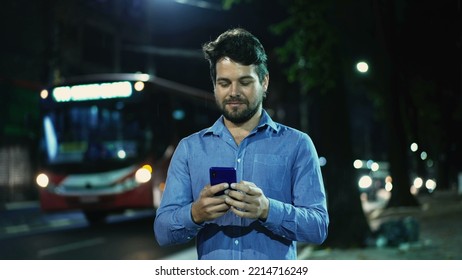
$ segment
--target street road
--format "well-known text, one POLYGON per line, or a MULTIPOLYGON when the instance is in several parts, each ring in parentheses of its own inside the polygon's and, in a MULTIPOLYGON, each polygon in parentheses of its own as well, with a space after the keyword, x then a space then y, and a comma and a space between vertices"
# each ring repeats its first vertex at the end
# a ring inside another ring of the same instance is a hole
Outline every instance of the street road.
POLYGON ((90 226, 85 220, 82 214, 78 211, 65 213, 47 214, 41 213, 38 207, 33 206, 25 209, 0 210, 0 259, 7 260, 120 260, 145 260, 168 259, 182 251, 192 251, 193 243, 180 246, 161 248, 156 243, 152 228, 154 216, 154 211, 128 211, 123 214, 110 216, 106 223, 96 226, 90 226))

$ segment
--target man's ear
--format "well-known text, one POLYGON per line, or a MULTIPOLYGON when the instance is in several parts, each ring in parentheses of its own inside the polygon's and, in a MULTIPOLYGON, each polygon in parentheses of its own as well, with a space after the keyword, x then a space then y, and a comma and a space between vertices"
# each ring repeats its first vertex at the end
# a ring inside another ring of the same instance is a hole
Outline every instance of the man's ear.
POLYGON ((262 87, 263 87, 265 92, 267 92, 269 85, 269 74, 266 74, 262 82, 262 87))

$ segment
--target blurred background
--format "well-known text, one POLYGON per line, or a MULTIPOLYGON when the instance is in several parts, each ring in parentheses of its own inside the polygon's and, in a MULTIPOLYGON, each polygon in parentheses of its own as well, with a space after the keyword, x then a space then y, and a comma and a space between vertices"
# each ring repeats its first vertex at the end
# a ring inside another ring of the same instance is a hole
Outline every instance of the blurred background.
POLYGON ((401 0, 290 1, 236 0, 4 0, 0 5, 2 43, 0 47, 0 229, 1 259, 141 259, 194 258, 193 242, 173 248, 158 248, 152 230, 155 208, 161 195, 166 165, 178 138, 212 124, 216 117, 209 102, 213 91, 208 64, 201 52, 202 44, 215 38, 228 28, 244 27, 260 39, 269 57, 270 85, 264 107, 275 120, 308 133, 315 143, 321 161, 331 219, 328 241, 320 247, 300 243, 301 258, 336 258, 332 253, 354 247, 355 253, 343 253, 339 258, 425 258, 460 259, 460 253, 460 225, 462 182, 462 2, 458 0, 429 1, 401 0), (117 84, 127 80, 136 91, 159 91, 172 96, 165 100, 135 101, 94 101, 60 103, 53 94, 55 89, 62 86, 117 84), (65 142, 59 135, 78 127, 80 133, 86 133, 93 122, 99 123, 100 138, 110 138, 110 129, 121 129, 123 139, 105 140, 106 148, 117 147, 118 166, 107 160, 107 170, 102 170, 100 161, 79 158, 80 166, 53 155, 62 151, 76 154, 78 149, 89 146, 93 136, 65 142), (133 191, 142 185, 147 189, 142 199, 105 193, 95 181, 111 176, 134 177, 133 182, 120 188, 133 191), (137 133, 166 134, 162 143, 148 149, 152 154, 145 164, 140 161, 140 146, 130 129, 136 126, 137 133), (70 179, 82 182, 82 190, 68 188, 70 179), (140 169, 149 173, 146 180, 134 176, 140 169), (101 206, 111 198, 118 207, 101 206), (417 247, 421 250, 407 255, 401 253, 417 247), (147 86, 136 90, 135 82, 141 82, 147 86), (132 76, 109 76, 117 73, 136 74, 132 76), (137 149, 137 154, 130 157, 130 149, 137 149), (191 101, 189 96, 198 96, 199 101, 191 101), (377 250, 391 254, 386 256, 377 254, 377 250), (372 255, 364 255, 370 248, 374 249, 372 255), (167 104, 149 107, 140 104, 167 104), (55 141, 59 148, 50 148, 55 141), (102 127, 106 121, 113 126, 102 127), (131 120, 134 126, 124 126, 131 120))

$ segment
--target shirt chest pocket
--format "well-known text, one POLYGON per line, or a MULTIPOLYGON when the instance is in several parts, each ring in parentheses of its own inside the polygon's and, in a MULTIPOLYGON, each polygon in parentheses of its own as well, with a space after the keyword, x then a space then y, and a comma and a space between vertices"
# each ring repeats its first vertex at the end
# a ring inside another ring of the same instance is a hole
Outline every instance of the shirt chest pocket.
POLYGON ((288 160, 286 156, 270 154, 255 154, 253 165, 253 173, 252 177, 255 184, 263 189, 266 189, 278 191, 282 189, 285 184, 287 184, 287 178, 288 160))

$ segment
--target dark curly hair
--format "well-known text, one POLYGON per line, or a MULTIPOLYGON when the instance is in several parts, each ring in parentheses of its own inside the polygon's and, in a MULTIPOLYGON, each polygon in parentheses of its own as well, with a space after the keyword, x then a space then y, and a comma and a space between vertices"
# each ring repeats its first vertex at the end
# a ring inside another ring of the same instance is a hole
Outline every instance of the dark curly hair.
POLYGON ((262 82, 265 76, 269 73, 267 67, 267 57, 264 48, 258 39, 253 34, 242 28, 235 28, 226 31, 218 36, 216 40, 206 43, 201 47, 206 58, 210 64, 210 73, 213 84, 215 85, 216 75, 216 62, 223 57, 228 57, 237 62, 244 65, 256 65, 256 69, 260 82, 262 82))

